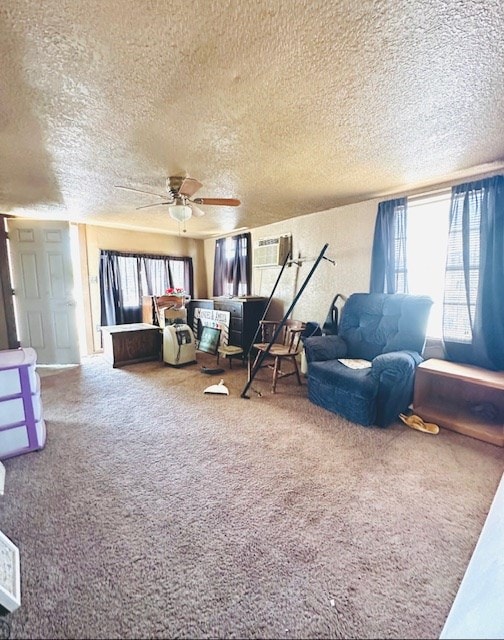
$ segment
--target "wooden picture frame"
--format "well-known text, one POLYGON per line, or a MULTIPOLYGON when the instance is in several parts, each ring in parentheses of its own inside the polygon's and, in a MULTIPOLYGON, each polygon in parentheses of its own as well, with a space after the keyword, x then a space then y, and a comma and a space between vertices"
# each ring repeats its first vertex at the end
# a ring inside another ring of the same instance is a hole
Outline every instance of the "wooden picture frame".
POLYGON ((0 530, 0 610, 4 609, 11 612, 17 609, 21 604, 20 575, 20 567, 19 550, 15 544, 4 534, 0 530))

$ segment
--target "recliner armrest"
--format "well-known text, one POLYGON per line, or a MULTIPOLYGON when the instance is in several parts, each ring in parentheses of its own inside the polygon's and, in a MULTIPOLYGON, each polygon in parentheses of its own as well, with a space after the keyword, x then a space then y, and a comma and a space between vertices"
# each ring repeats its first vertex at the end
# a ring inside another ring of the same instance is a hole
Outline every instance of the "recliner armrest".
POLYGON ((406 410, 413 398, 413 390, 416 366, 424 360, 418 352, 405 350, 385 353, 377 356, 372 360, 371 376, 378 381, 377 409, 376 424, 381 427, 386 426, 398 418, 398 414, 406 410))
POLYGON ((321 361, 332 360, 345 357, 347 353, 347 347, 346 343, 341 337, 333 335, 324 335, 322 336, 315 336, 303 338, 302 339, 306 357, 308 363, 312 362, 321 361))
POLYGON ((400 376, 406 372, 410 372, 412 367, 415 369, 423 360, 422 356, 417 352, 403 350, 405 351, 396 351, 384 353, 377 356, 373 359, 371 374, 375 377, 380 377, 383 372, 387 371, 392 374, 395 372, 400 376))

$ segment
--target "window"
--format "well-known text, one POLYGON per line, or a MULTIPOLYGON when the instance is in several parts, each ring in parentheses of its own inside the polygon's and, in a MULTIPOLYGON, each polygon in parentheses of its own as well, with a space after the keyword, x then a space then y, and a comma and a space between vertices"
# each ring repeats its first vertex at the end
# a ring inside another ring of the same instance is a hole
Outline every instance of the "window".
POLYGON ((424 196, 416 198, 409 198, 407 206, 407 258, 408 290, 410 294, 429 295, 434 301, 429 318, 427 333, 429 337, 442 338, 443 306, 448 235, 451 194, 449 190, 432 196, 424 196))
POLYGON ((185 264, 184 260, 171 259, 169 262, 169 267, 171 272, 172 280, 172 286, 175 288, 180 288, 188 293, 190 289, 186 281, 185 274, 185 264))
POLYGON ((164 257, 126 256, 118 256, 118 270, 121 289, 123 293, 123 306, 127 308, 137 307, 141 295, 163 295, 168 287, 181 288, 187 293, 190 289, 190 283, 186 283, 184 259, 172 259, 164 257))
POLYGON ((445 353, 450 360, 498 370, 504 370, 504 305, 502 293, 504 265, 504 175, 498 175, 453 186, 450 191, 408 199, 405 211, 400 208, 405 198, 379 202, 376 222, 371 267, 370 292, 394 292, 399 266, 396 261, 398 241, 406 245, 406 272, 409 286, 404 288, 406 293, 431 295, 434 303, 427 331, 428 337, 442 337, 445 353), (405 218, 405 235, 398 237, 396 219, 399 215, 405 218))
POLYGON ((246 253, 246 246, 243 238, 229 237, 225 239, 224 249, 227 277, 223 283, 223 295, 235 295, 239 296, 247 294, 247 283, 241 280, 235 285, 233 265, 238 256, 245 251, 246 253))
POLYGON ((444 312, 444 336, 447 340, 464 343, 471 343, 473 336, 472 328, 476 310, 476 298, 478 290, 480 271, 480 242, 481 202, 482 192, 477 190, 469 193, 469 205, 464 212, 464 193, 458 193, 454 194, 453 213, 449 243, 449 258, 446 265, 446 294, 444 312), (467 252, 466 269, 464 267, 464 252, 467 252), (466 233, 462 227, 467 216, 466 233), (469 285, 466 289, 466 278, 469 285))
POLYGON ((218 296, 226 295, 229 296, 240 296, 249 294, 250 282, 251 263, 250 250, 250 233, 224 238, 216 240, 216 244, 214 264, 214 272, 213 295, 218 296))
POLYGON ((136 322, 140 322, 142 315, 142 297, 148 295, 160 296, 164 294, 167 288, 181 288, 188 296, 193 297, 193 266, 191 257, 180 257, 134 254, 126 254, 118 252, 102 250, 100 254, 101 323, 103 326, 136 322))
POLYGON ((140 297, 139 288, 139 277, 136 260, 134 258, 128 257, 118 256, 117 262, 120 286, 120 290, 122 291, 122 306, 125 308, 133 308, 138 306, 140 297))

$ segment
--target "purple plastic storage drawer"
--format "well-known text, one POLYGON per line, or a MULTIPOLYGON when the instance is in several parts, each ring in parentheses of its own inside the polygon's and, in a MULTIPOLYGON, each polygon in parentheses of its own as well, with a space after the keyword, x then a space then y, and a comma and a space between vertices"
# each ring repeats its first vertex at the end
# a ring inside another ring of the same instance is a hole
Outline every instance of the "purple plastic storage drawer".
POLYGON ((40 379, 35 369, 37 356, 35 350, 30 348, 0 351, 0 459, 3 459, 42 448, 45 444, 46 434, 46 429, 42 414, 42 409, 40 395, 40 379))

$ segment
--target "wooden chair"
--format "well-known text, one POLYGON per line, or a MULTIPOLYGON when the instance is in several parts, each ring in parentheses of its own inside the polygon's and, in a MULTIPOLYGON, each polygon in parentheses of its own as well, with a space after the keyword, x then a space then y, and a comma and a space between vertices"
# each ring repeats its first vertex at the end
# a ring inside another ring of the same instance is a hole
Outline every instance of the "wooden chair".
POLYGON ((252 368, 254 369, 260 358, 264 358, 260 367, 267 367, 273 370, 272 385, 272 393, 276 392, 277 381, 282 378, 294 375, 297 377, 298 385, 302 385, 298 367, 297 358, 302 350, 301 335, 305 327, 305 322, 294 320, 287 320, 281 330, 273 344, 265 357, 263 355, 266 351, 281 322, 281 321, 264 320, 260 322, 260 328, 261 342, 257 343, 253 345, 257 352, 252 368), (282 372, 281 365, 286 362, 290 362, 291 366, 290 370, 282 372))

